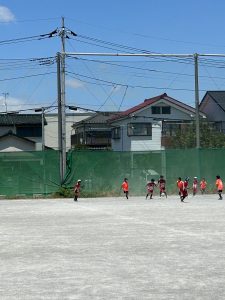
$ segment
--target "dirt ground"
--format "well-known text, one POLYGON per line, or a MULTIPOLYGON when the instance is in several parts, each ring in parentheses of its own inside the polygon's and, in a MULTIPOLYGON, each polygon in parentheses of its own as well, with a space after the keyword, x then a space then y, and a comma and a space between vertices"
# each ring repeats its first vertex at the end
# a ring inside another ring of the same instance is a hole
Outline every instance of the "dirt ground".
POLYGON ((92 299, 125 299, 129 300, 156 299, 189 299, 207 299, 212 300, 225 299, 225 199, 220 201, 216 195, 199 195, 187 198, 186 203, 181 203, 177 195, 162 198, 156 197, 152 200, 147 200, 143 197, 130 197, 129 201, 124 198, 99 198, 79 199, 78 203, 70 199, 60 199, 0 200, 0 273, 1 277, 0 286, 0 299, 5 300, 60 299, 92 299))

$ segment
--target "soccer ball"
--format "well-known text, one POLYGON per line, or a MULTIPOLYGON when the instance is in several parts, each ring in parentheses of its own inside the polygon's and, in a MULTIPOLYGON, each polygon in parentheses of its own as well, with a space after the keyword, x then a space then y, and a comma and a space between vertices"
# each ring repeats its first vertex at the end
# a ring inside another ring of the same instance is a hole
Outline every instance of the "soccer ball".
POLYGON ((165 195, 165 193, 161 193, 161 196, 164 197, 165 195))

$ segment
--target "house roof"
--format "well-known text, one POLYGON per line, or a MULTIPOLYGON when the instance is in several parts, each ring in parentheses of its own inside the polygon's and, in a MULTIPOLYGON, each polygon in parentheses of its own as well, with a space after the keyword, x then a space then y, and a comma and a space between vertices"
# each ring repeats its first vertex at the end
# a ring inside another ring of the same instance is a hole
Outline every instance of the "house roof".
POLYGON ((125 111, 114 114, 114 116, 109 120, 112 122, 122 118, 124 118, 150 105, 154 104, 163 99, 170 103, 183 109, 187 111, 195 114, 195 110, 194 108, 175 99, 169 96, 165 93, 160 95, 159 95, 152 98, 146 99, 141 103, 125 111))
POLYGON ((76 127, 83 124, 104 124, 116 113, 114 112, 99 112, 94 114, 91 116, 80 121, 81 122, 74 123, 73 127, 76 127))
POLYGON ((210 97, 225 113, 225 91, 207 91, 202 100, 200 106, 201 108, 201 106, 204 102, 207 96, 211 96, 210 97))
MULTIPOLYGON (((0 136, 0 140, 8 137, 13 137, 13 138, 26 141, 27 143, 36 144, 36 142, 28 138, 20 136, 12 132, 12 130, 10 130, 5 134, 0 136)), ((45 146, 45 149, 52 149, 51 147, 45 146)))
MULTIPOLYGON (((0 126, 19 125, 41 125, 42 123, 42 118, 41 114, 0 114, 0 126)), ((47 125, 46 119, 45 121, 45 125, 47 125)))
POLYGON ((7 133, 1 136, 0 135, 0 139, 3 139, 7 137, 11 136, 18 139, 23 140, 30 143, 35 144, 36 142, 27 138, 19 136, 16 134, 14 134, 10 129, 7 133))

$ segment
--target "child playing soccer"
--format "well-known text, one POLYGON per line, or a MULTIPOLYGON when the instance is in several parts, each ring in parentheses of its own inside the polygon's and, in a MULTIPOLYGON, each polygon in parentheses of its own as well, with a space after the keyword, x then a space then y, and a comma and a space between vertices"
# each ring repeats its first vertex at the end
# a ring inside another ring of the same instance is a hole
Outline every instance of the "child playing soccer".
POLYGON ((195 196, 197 192, 198 182, 197 177, 194 177, 193 182, 192 188, 193 194, 193 196, 195 196))
POLYGON ((155 185, 156 187, 155 180, 153 179, 151 179, 151 181, 147 183, 146 188, 147 186, 147 192, 146 199, 147 199, 149 195, 151 200, 153 195, 154 189, 155 185))
POLYGON ((128 179, 126 178, 124 178, 124 180, 121 186, 121 188, 122 188, 125 195, 128 200, 129 188, 128 179))
POLYGON ((77 201, 79 196, 80 196, 81 181, 82 180, 78 179, 74 187, 74 201, 77 201))
POLYGON ((161 175, 158 181, 159 188, 160 192, 160 197, 161 197, 163 193, 164 193, 167 198, 166 187, 166 180, 165 180, 163 175, 161 175))
POLYGON ((179 194, 180 196, 181 202, 184 202, 184 199, 188 196, 188 192, 187 190, 188 186, 188 182, 189 178, 186 178, 185 181, 182 181, 181 177, 179 177, 177 181, 177 186, 179 190, 179 194))
POLYGON ((206 190, 207 183, 205 179, 206 178, 202 178, 202 180, 200 182, 200 186, 201 194, 204 194, 205 192, 205 188, 206 190))
POLYGON ((223 199, 222 195, 223 187, 223 183, 219 175, 217 175, 216 178, 216 184, 215 182, 217 189, 217 193, 218 191, 219 199, 217 200, 221 200, 223 199))

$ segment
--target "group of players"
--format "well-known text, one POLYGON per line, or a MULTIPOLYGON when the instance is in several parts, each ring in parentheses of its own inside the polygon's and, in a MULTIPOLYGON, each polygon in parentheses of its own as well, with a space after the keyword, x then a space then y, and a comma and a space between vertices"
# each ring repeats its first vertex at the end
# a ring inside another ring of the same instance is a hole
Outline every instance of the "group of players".
MULTIPOLYGON (((166 196, 167 198, 166 185, 166 180, 165 180, 163 175, 161 175, 157 182, 155 179, 151 179, 151 181, 146 184, 147 193, 146 195, 146 199, 150 198, 151 199, 153 198, 153 194, 156 187, 159 187, 159 193, 160 197, 162 196, 166 196)), ((189 182, 189 178, 188 177, 183 181, 181 177, 178 177, 177 183, 177 187, 178 189, 181 202, 184 202, 184 200, 188 195, 189 182)), ((215 184, 217 189, 217 192, 219 196, 219 200, 223 200, 222 196, 223 188, 224 188, 223 183, 219 175, 217 175, 215 184)), ((80 194, 81 185, 81 181, 82 180, 78 179, 74 187, 74 201, 77 201, 80 194)), ((124 177, 124 180, 121 186, 122 189, 127 199, 128 199, 129 191, 129 186, 128 179, 124 177)), ((195 196, 197 192, 198 188, 198 181, 197 177, 194 177, 193 180, 192 186, 192 190, 193 196, 195 196)), ((204 194, 207 186, 207 183, 204 177, 200 182, 200 189, 202 194, 204 194)))
MULTIPOLYGON (((189 180, 188 176, 183 182, 180 176, 177 181, 177 186, 179 191, 179 195, 182 203, 184 200, 188 195, 188 190, 189 180)), ((218 196, 219 194, 219 200, 221 200, 223 199, 222 194, 224 186, 221 178, 220 175, 217 175, 216 178, 215 187, 216 185, 218 196)), ((197 192, 198 186, 198 182, 197 177, 194 177, 192 188, 193 196, 195 196, 197 192)), ((204 194, 206 189, 207 183, 204 177, 203 179, 200 181, 200 189, 202 194, 204 194)))
MULTIPOLYGON (((151 181, 146 184, 147 191, 146 200, 148 197, 152 200, 155 187, 159 187, 159 193, 160 197, 162 196, 166 196, 167 198, 166 185, 166 180, 165 180, 163 175, 161 175, 157 182, 155 179, 151 179, 151 181)), ((184 202, 184 199, 188 196, 189 182, 189 177, 185 178, 184 182, 180 177, 178 177, 177 184, 177 186, 181 202, 184 202)), ((217 192, 219 196, 219 200, 222 200, 223 184, 222 179, 221 181, 220 175, 217 175, 215 184, 217 189, 217 192)), ((128 179, 124 177, 124 180, 121 186, 127 199, 128 199, 129 189, 128 179)), ((193 178, 192 188, 192 192, 193 196, 195 196, 198 190, 198 181, 197 176, 193 178)), ((206 178, 202 178, 199 184, 201 194, 204 194, 207 186, 207 183, 205 179, 206 178)))
MULTIPOLYGON (((147 192, 146 199, 147 199, 149 195, 150 199, 152 199, 155 187, 157 187, 158 185, 159 189, 160 197, 165 195, 167 198, 166 187, 166 180, 165 180, 163 175, 162 174, 157 182, 156 183, 155 179, 151 179, 151 181, 146 184, 147 192)), ((124 178, 124 180, 121 186, 126 197, 128 200, 129 188, 128 179, 126 178, 124 178)))

